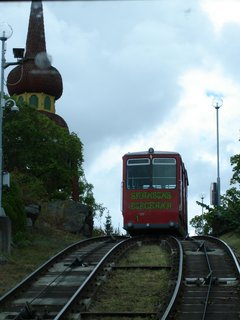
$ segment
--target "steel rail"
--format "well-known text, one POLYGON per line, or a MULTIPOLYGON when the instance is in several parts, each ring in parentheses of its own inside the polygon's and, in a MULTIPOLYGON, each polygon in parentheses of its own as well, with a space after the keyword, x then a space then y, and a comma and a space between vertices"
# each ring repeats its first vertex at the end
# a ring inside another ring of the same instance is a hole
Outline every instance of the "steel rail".
POLYGON ((214 240, 215 242, 219 242, 222 243, 222 244, 227 250, 232 258, 237 271, 240 276, 240 267, 239 262, 234 252, 230 246, 224 241, 218 238, 211 236, 197 236, 200 238, 214 240))
MULTIPOLYGON (((233 251, 229 245, 222 240, 218 238, 211 236, 198 236, 198 238, 202 239, 205 241, 207 240, 217 242, 222 244, 222 245, 227 251, 231 257, 234 263, 234 265, 239 275, 240 275, 240 268, 239 263, 233 251)), ((209 281, 208 284, 208 289, 206 297, 204 306, 204 310, 203 314, 202 319, 203 320, 206 318, 206 314, 208 305, 209 297, 211 289, 213 278, 212 276, 213 272, 213 271, 210 264, 206 248, 205 243, 203 243, 204 252, 206 257, 207 263, 209 269, 209 273, 206 278, 207 281, 209 281)))
POLYGON ((56 282, 56 280, 64 274, 68 274, 67 273, 72 271, 73 267, 74 269, 76 265, 80 265, 87 257, 105 246, 108 241, 108 240, 104 242, 99 242, 97 246, 80 256, 80 260, 79 257, 75 258, 71 264, 67 265, 67 267, 53 279, 52 280, 42 291, 40 291, 38 295, 34 297, 31 301, 29 301, 27 302, 31 305, 33 302, 34 301, 40 297, 46 292, 47 292, 54 282, 56 282))
POLYGON ((68 254, 72 251, 79 246, 85 246, 85 245, 99 241, 99 242, 104 241, 111 239, 111 236, 103 236, 99 237, 98 237, 82 240, 81 240, 70 245, 62 250, 56 254, 51 258, 44 263, 31 273, 14 287, 8 291, 2 296, 0 298, 0 305, 3 303, 13 295, 15 295, 17 291, 22 289, 26 284, 37 276, 42 272, 43 272, 50 267, 49 266, 56 262, 63 254, 68 254))
MULTIPOLYGON (((213 271, 211 267, 207 252, 205 244, 205 236, 201 237, 197 237, 204 240, 202 242, 199 246, 197 250, 198 251, 202 250, 202 248, 206 259, 207 265, 209 272, 207 276, 205 278, 205 283, 208 284, 207 294, 206 295, 203 312, 202 319, 203 320, 205 319, 206 315, 209 298, 210 293, 212 284, 212 277, 213 271)), ((197 241, 195 238, 191 238, 194 242, 197 246, 197 241)))
POLYGON ((177 238, 173 237, 171 237, 172 240, 173 238, 176 244, 177 242, 177 247, 179 252, 178 269, 178 274, 176 283, 175 288, 170 301, 164 313, 161 317, 161 320, 166 320, 172 310, 175 303, 177 299, 177 295, 178 295, 182 280, 183 268, 183 251, 182 246, 180 242, 177 238))
POLYGON ((124 244, 128 242, 133 241, 133 238, 123 239, 122 241, 117 243, 114 247, 110 249, 107 253, 99 262, 82 284, 61 310, 58 313, 53 319, 54 320, 58 320, 63 319, 70 310, 71 308, 76 302, 79 298, 80 295, 90 281, 97 273, 99 271, 106 261, 115 250, 124 244))
POLYGON ((203 313, 202 320, 204 320, 206 316, 207 306, 208 306, 209 298, 210 293, 212 284, 212 277, 213 271, 211 267, 207 252, 205 244, 205 242, 204 241, 203 246, 204 252, 206 259, 209 271, 209 273, 206 278, 206 283, 208 284, 208 288, 206 298, 205 300, 203 313))

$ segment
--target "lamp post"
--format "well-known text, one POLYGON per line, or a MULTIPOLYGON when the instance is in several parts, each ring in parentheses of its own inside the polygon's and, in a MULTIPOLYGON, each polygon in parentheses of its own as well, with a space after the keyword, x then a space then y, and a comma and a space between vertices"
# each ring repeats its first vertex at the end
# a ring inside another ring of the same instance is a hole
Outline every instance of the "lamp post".
POLYGON ((216 110, 216 117, 217 139, 217 201, 218 213, 219 215, 220 197, 220 173, 219 156, 219 109, 222 105, 223 104, 223 100, 220 98, 216 98, 214 99, 213 100, 213 106, 216 110))
POLYGON ((200 197, 201 197, 202 209, 202 216, 201 214, 202 220, 202 234, 204 234, 204 215, 203 217, 204 213, 203 205, 204 201, 203 203, 205 196, 205 195, 203 192, 200 197))
POLYGON ((4 72, 6 60, 5 61, 6 43, 7 39, 11 37, 13 32, 11 26, 6 23, 1 23, 0 26, 0 39, 2 43, 1 50, 1 78, 0 80, 1 84, 0 91, 1 89, 0 96, 0 216, 5 216, 5 214, 4 210, 2 206, 2 196, 3 176, 3 146, 2 148, 3 140, 3 107, 5 106, 4 97, 4 72))
POLYGON ((5 106, 8 101, 12 103, 11 111, 17 112, 18 108, 15 103, 14 99, 9 99, 5 102, 4 95, 4 69, 10 66, 17 65, 22 63, 23 53, 24 55, 24 49, 20 48, 13 48, 14 57, 18 59, 17 62, 6 62, 5 56, 6 50, 6 42, 12 35, 13 31, 11 26, 5 22, 0 23, 0 39, 2 43, 1 48, 1 62, 0 95, 0 216, 6 216, 2 204, 2 198, 3 176, 3 110, 5 106))
POLYGON ((2 43, 1 50, 1 74, 0 81, 0 251, 5 252, 9 254, 11 249, 11 223, 10 219, 6 215, 2 204, 3 182, 3 110, 7 103, 11 103, 11 111, 18 112, 19 110, 14 100, 12 99, 7 99, 5 102, 4 95, 4 69, 12 65, 17 65, 21 63, 23 58, 24 49, 18 48, 13 49, 14 57, 18 59, 17 62, 6 62, 5 58, 6 48, 6 41, 11 37, 13 32, 11 26, 6 23, 0 23, 0 39, 2 43))

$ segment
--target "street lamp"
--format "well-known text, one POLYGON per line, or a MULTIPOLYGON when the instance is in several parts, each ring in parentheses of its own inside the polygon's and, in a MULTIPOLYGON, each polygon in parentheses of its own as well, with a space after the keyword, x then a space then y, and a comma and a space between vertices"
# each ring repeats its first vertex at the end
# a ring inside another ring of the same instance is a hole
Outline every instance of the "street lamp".
POLYGON ((202 220, 202 234, 204 234, 204 210, 203 206, 205 195, 205 193, 202 193, 200 197, 201 197, 202 209, 202 216, 201 214, 202 220))
POLYGON ((1 90, 0 95, 0 216, 5 216, 5 214, 4 210, 2 206, 2 196, 3 176, 3 152, 2 143, 3 137, 2 139, 3 133, 2 135, 3 127, 3 107, 5 106, 4 95, 4 72, 6 60, 5 61, 6 43, 7 39, 11 37, 13 32, 11 26, 4 22, 0 24, 0 40, 2 41, 1 54, 1 80, 0 78, 1 83, 0 90, 1 90))
POLYGON ((220 174, 219 157, 219 116, 218 112, 220 107, 222 106, 223 102, 224 101, 220 98, 214 98, 212 104, 213 106, 216 110, 216 119, 217 137, 217 202, 218 212, 219 214, 220 196, 220 174))
POLYGON ((18 111, 18 107, 13 99, 9 99, 5 102, 4 95, 4 69, 12 65, 17 65, 21 63, 23 57, 24 49, 18 48, 13 48, 14 57, 19 60, 16 62, 6 62, 5 56, 6 50, 6 42, 12 35, 13 31, 11 26, 5 22, 0 23, 0 39, 2 43, 1 50, 1 74, 0 83, 1 81, 0 90, 0 216, 6 216, 2 204, 2 198, 3 176, 3 110, 7 102, 10 102, 12 105, 11 109, 14 113, 18 111))

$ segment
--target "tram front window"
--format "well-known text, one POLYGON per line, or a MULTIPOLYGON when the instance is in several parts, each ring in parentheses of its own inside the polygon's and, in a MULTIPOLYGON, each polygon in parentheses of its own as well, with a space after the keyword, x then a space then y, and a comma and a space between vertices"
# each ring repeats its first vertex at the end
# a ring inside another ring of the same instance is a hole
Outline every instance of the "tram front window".
POLYGON ((176 187, 176 159, 172 158, 154 158, 153 161, 153 180, 152 184, 153 188, 162 189, 175 189, 176 187))
POLYGON ((151 184, 150 163, 150 159, 145 158, 142 158, 138 159, 129 159, 127 162, 127 189, 145 189, 149 188, 151 184))
POLYGON ((136 158, 134 159, 128 159, 127 164, 127 182, 126 180, 127 189, 146 189, 150 188, 159 189, 176 189, 176 158, 154 158, 150 160, 149 158, 136 158))

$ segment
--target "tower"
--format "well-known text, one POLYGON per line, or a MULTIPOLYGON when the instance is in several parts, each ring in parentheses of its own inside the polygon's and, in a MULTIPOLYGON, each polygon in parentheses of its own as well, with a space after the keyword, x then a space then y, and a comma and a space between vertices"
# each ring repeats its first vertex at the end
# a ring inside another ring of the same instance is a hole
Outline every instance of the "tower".
POLYGON ((44 24, 42 1, 32 1, 31 5, 25 53, 22 63, 13 69, 9 74, 7 78, 7 88, 10 96, 15 96, 18 103, 22 103, 24 102, 34 107, 39 111, 45 114, 59 125, 68 129, 68 127, 64 119, 55 113, 55 101, 61 97, 63 90, 62 78, 58 70, 49 64, 48 62, 42 65, 36 64, 38 56, 42 61, 47 58, 44 24))
MULTIPOLYGON (((62 78, 58 70, 54 67, 50 65, 48 61, 44 64, 44 59, 47 57, 44 24, 42 1, 32 1, 31 5, 25 53, 22 63, 11 70, 7 78, 7 88, 10 96, 15 97, 18 103, 25 103, 36 108, 40 112, 46 115, 58 125, 64 128, 69 132, 67 124, 64 119, 55 113, 55 101, 61 97, 63 90, 62 78), (40 56, 41 63, 38 65, 36 58, 40 56)), ((78 201, 79 197, 78 182, 78 173, 76 169, 76 175, 72 183, 72 199, 78 201)))

